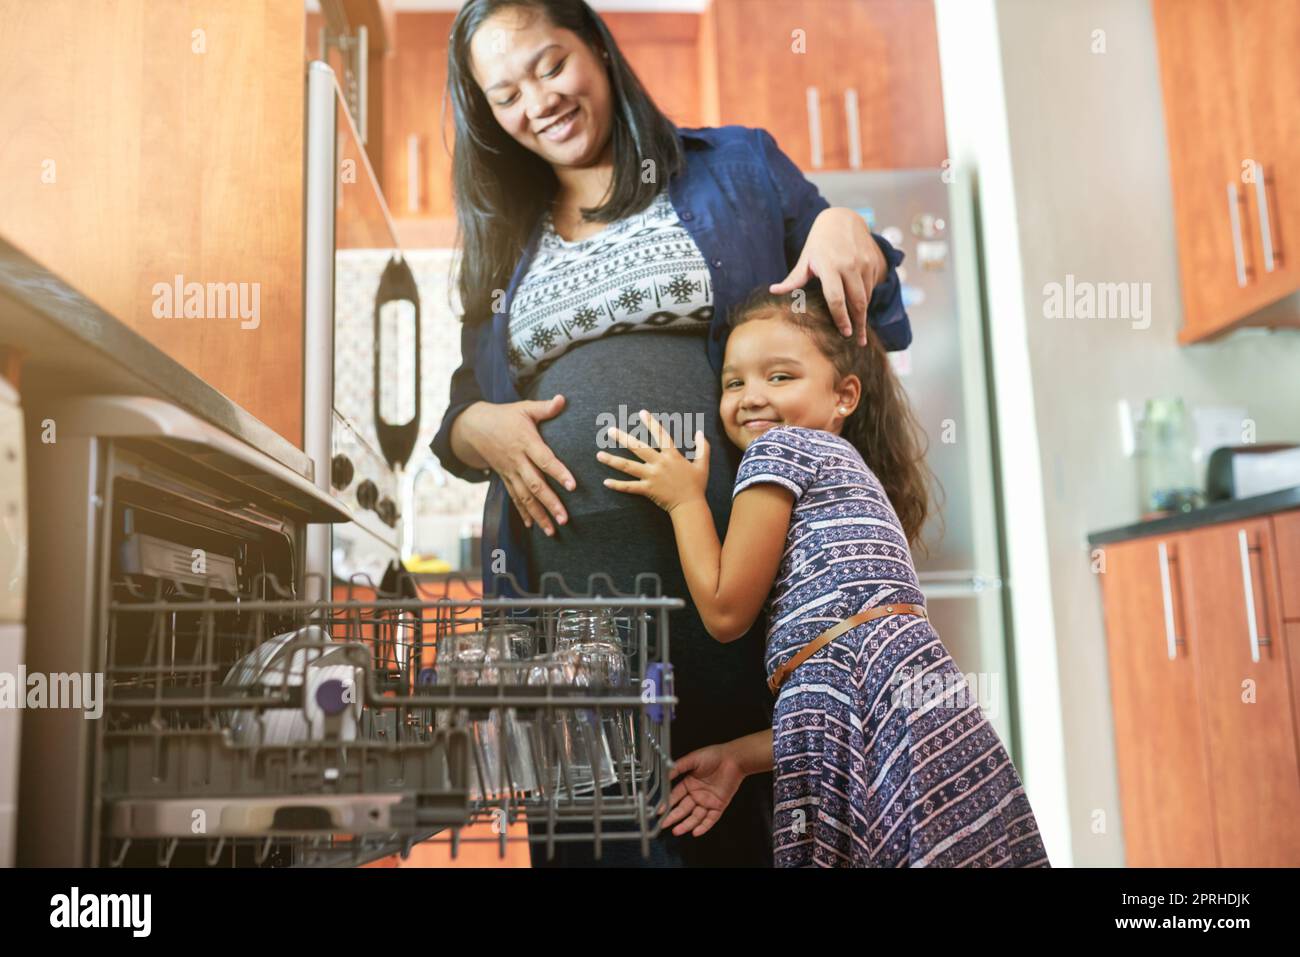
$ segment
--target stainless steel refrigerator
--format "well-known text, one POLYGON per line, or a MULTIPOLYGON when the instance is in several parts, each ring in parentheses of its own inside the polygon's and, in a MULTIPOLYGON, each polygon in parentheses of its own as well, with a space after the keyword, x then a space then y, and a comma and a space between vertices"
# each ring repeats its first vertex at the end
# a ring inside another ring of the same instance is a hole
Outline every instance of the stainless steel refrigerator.
POLYGON ((1010 626, 1005 600, 1003 536, 992 410, 972 187, 966 176, 934 169, 817 173, 807 175, 831 204, 856 209, 876 231, 907 255, 901 268, 905 302, 914 333, 911 348, 889 355, 929 440, 928 463, 941 484, 943 495, 922 534, 930 553, 914 547, 914 558, 932 622, 1002 739, 1016 757, 1017 731, 1009 703, 1014 700, 1010 626))

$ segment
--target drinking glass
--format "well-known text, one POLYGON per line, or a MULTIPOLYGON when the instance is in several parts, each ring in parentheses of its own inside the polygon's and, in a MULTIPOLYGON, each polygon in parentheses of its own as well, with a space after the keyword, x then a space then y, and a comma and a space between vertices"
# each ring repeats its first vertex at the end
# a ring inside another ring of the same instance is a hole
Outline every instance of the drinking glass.
MULTIPOLYGON (((520 685, 526 682, 534 639, 532 629, 525 625, 498 625, 489 627, 485 656, 489 665, 484 672, 484 684, 520 685)), ((528 723, 520 720, 516 708, 492 708, 490 721, 498 742, 505 748, 507 779, 499 782, 502 788, 512 792, 526 794, 537 789, 537 775, 532 753, 528 723)))
POLYGON ((556 651, 562 651, 576 644, 593 641, 612 640, 617 643, 619 638, 616 624, 607 609, 569 609, 561 612, 557 622, 556 651))
MULTIPOLYGON (((437 678, 439 684, 466 687, 497 684, 497 671, 492 665, 498 656, 489 654, 488 632, 483 631, 452 633, 441 637, 439 644, 437 678)), ((469 719, 469 709, 461 708, 455 711, 456 722, 467 721, 477 769, 470 782, 470 796, 472 800, 491 800, 500 794, 500 725, 491 721, 491 717, 469 719)), ((445 714, 440 717, 440 725, 445 726, 451 722, 451 714, 445 714)))
POLYGON ((488 627, 489 640, 492 645, 501 647, 505 657, 514 660, 525 660, 533 658, 536 654, 536 640, 533 628, 527 624, 517 623, 493 624, 488 627))
MULTIPOLYGON (((546 784, 554 790, 576 796, 591 792, 597 786, 604 787, 617 781, 608 741, 593 709, 556 708, 556 718, 549 730, 557 755, 546 776, 546 784)), ((590 686, 591 680, 582 658, 574 651, 561 651, 552 655, 535 658, 527 682, 532 686, 590 686)))

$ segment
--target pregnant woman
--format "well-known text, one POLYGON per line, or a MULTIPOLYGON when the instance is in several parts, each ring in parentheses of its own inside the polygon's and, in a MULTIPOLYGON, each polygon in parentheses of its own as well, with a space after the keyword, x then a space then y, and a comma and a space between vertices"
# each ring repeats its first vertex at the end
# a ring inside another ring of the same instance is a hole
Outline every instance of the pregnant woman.
MULTIPOLYGON (((911 336, 895 269, 903 257, 849 209, 832 208, 761 128, 678 128, 656 108, 598 16, 581 0, 466 0, 453 24, 449 47, 448 84, 455 122, 454 187, 460 237, 458 288, 463 309, 462 360, 433 449, 449 472, 471 481, 490 480, 482 533, 485 578, 508 570, 527 589, 537 589, 542 572, 557 571, 573 590, 585 590, 590 573, 605 573, 622 590, 633 591, 636 573, 658 572, 666 595, 688 599, 670 519, 650 501, 624 496, 601 485, 609 471, 594 456, 608 425, 634 429, 637 409, 680 416, 682 445, 700 428, 714 451, 706 496, 720 535, 728 526, 733 482, 740 455, 718 423, 721 359, 727 335, 726 310, 758 285, 789 293, 818 276, 840 333, 866 345, 868 320, 888 349, 905 349, 911 336)), ((671 735, 674 755, 771 727, 772 706, 763 667, 765 620, 729 645, 712 641, 691 602, 669 620, 677 707, 671 735)), ((723 820, 699 839, 661 835, 646 862, 636 841, 606 841, 598 863, 588 842, 559 843, 548 861, 544 845, 532 844, 533 866, 593 864, 639 866, 771 866, 772 782, 769 774, 747 778, 723 820)))

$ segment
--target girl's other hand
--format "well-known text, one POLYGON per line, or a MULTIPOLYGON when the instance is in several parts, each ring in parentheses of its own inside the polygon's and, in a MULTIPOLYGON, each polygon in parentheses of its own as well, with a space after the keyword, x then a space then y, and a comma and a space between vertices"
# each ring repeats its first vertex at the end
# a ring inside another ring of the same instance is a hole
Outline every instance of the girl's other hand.
POLYGON ((701 430, 695 433, 696 455, 693 461, 686 459, 676 448, 672 439, 646 410, 640 410, 639 417, 659 445, 655 448, 614 427, 609 430, 610 437, 632 450, 640 461, 629 459, 602 451, 597 453, 598 460, 633 477, 638 481, 604 479, 604 485, 615 490, 647 497, 668 513, 684 502, 704 498, 708 478, 709 446, 701 430))
POLYGON ((821 212, 813 223, 798 262, 784 280, 769 287, 770 293, 783 294, 804 287, 814 276, 820 279, 823 293, 842 336, 851 336, 856 328, 859 345, 866 346, 868 309, 874 287, 887 276, 888 263, 862 217, 852 210, 844 207, 831 207, 821 212))
POLYGON ((734 796, 745 776, 739 763, 725 743, 698 749, 676 760, 670 777, 677 780, 668 799, 669 812, 662 825, 666 829, 672 826, 674 835, 680 836, 689 832, 694 838, 703 835, 715 824, 734 796))
POLYGON ((567 522, 567 515, 558 496, 548 483, 548 477, 570 490, 577 486, 573 476, 540 436, 537 423, 556 416, 564 407, 564 396, 557 395, 548 400, 528 400, 510 403, 476 403, 465 410, 457 421, 466 420, 466 441, 501 478, 517 509, 528 527, 537 522, 549 536, 555 534, 551 518, 560 524, 567 522))

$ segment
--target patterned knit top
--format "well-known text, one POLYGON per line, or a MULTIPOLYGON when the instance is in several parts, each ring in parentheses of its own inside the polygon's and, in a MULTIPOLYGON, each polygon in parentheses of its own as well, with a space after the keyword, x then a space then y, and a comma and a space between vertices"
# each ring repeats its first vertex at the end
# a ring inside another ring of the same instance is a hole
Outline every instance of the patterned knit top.
POLYGON ((707 265, 693 238, 680 222, 665 188, 645 210, 615 222, 594 236, 570 243, 556 233, 550 213, 545 213, 537 250, 517 290, 510 309, 508 354, 511 371, 521 392, 528 380, 580 342, 624 332, 651 329, 705 335, 713 315, 713 288, 707 265))
POLYGON ((768 675, 806 643, 842 619, 870 607, 889 602, 925 604, 904 531, 883 487, 851 443, 832 432, 793 426, 775 426, 760 434, 744 451, 732 496, 759 482, 776 483, 790 490, 795 496, 785 548, 767 606, 769 624, 765 657, 768 675))

